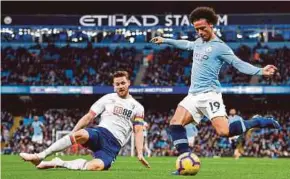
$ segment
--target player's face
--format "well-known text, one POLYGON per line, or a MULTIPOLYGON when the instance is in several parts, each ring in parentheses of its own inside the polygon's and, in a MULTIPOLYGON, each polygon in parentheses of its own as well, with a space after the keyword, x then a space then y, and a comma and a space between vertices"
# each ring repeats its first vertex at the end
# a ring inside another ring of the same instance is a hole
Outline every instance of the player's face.
POLYGON ((202 19, 198 20, 194 22, 193 23, 195 29, 198 34, 204 41, 208 41, 211 40, 211 39, 213 35, 213 25, 208 23, 205 19, 202 19))
POLYGON ((36 116, 34 116, 34 121, 38 121, 38 117, 36 116))
POLYGON ((235 109, 231 109, 229 112, 230 115, 232 116, 236 115, 236 110, 235 109))
POLYGON ((116 92, 120 97, 126 97, 129 91, 130 81, 125 77, 116 77, 115 79, 114 77, 113 85, 116 92))

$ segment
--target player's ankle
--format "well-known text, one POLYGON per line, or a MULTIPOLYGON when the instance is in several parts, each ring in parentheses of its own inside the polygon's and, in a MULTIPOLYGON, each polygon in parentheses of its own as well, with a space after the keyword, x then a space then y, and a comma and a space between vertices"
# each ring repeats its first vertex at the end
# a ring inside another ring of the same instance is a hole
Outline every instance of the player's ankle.
POLYGON ((58 158, 54 160, 57 167, 58 166, 59 167, 63 167, 65 163, 66 162, 62 160, 58 158))
POLYGON ((41 152, 36 154, 39 159, 42 160, 46 158, 46 156, 45 152, 41 152))

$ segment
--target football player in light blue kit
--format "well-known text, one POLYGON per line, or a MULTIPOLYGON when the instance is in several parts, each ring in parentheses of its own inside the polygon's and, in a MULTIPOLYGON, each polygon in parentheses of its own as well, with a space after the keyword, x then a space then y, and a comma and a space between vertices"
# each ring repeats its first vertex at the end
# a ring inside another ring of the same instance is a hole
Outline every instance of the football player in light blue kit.
POLYGON ((45 130, 44 124, 40 121, 39 122, 39 118, 38 116, 34 116, 34 120, 31 125, 31 127, 33 130, 32 142, 39 143, 37 144, 42 144, 43 142, 43 134, 45 130))
POLYGON ((186 131, 184 128, 185 125, 193 121, 198 124, 204 115, 210 120, 218 135, 229 137, 239 135, 254 127, 261 128, 279 128, 280 126, 278 122, 273 119, 267 119, 260 117, 245 121, 242 119, 232 122, 228 120, 225 107, 222 97, 221 90, 221 85, 218 79, 219 72, 223 64, 227 63, 231 65, 241 72, 250 75, 262 75, 268 77, 272 77, 277 69, 274 65, 268 65, 263 68, 256 67, 239 59, 227 45, 214 34, 213 28, 217 21, 217 16, 213 9, 208 7, 198 7, 191 12, 190 16, 190 20, 199 36, 199 38, 194 41, 167 39, 168 38, 156 37, 150 41, 157 44, 169 44, 181 49, 193 51, 193 58, 191 80, 191 85, 187 96, 180 102, 170 123, 170 132, 175 146, 180 154, 189 151, 188 141, 186 137, 186 131))

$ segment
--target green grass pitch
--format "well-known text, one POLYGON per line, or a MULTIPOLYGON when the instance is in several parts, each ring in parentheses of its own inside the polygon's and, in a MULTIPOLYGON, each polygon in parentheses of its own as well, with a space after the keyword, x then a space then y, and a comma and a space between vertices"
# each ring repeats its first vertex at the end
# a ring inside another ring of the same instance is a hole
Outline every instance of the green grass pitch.
MULTIPOLYGON (((4 179, 132 179, 130 178, 139 179, 159 179, 182 178, 209 179, 290 179, 290 159, 272 159, 250 158, 242 158, 238 160, 235 160, 231 158, 201 158, 201 171, 195 176, 173 176, 169 173, 175 169, 175 157, 155 157, 147 159, 151 165, 152 169, 147 169, 142 166, 139 163, 136 158, 130 157, 119 157, 113 166, 109 171, 96 172, 88 171, 75 171, 64 169, 59 169, 37 170, 32 164, 23 161, 17 156, 9 156, 1 155, 1 178, 4 179)), ((68 160, 79 158, 76 156, 59 157, 68 160)), ((90 159, 87 155, 85 158, 90 159)))

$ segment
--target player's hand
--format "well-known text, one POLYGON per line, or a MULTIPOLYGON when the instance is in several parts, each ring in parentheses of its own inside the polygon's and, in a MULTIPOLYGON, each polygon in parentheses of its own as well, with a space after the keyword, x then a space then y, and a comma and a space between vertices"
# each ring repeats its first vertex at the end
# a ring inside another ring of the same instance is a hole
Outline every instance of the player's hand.
POLYGON ((264 67, 263 70, 263 75, 267 77, 272 77, 277 70, 277 69, 278 68, 273 65, 268 65, 264 67))
POLYGON ((138 159, 142 164, 143 165, 148 168, 152 168, 151 167, 148 161, 147 162, 143 155, 138 155, 138 159))
POLYGON ((155 37, 151 39, 150 42, 153 43, 158 44, 162 44, 164 42, 164 38, 160 37, 155 37))

